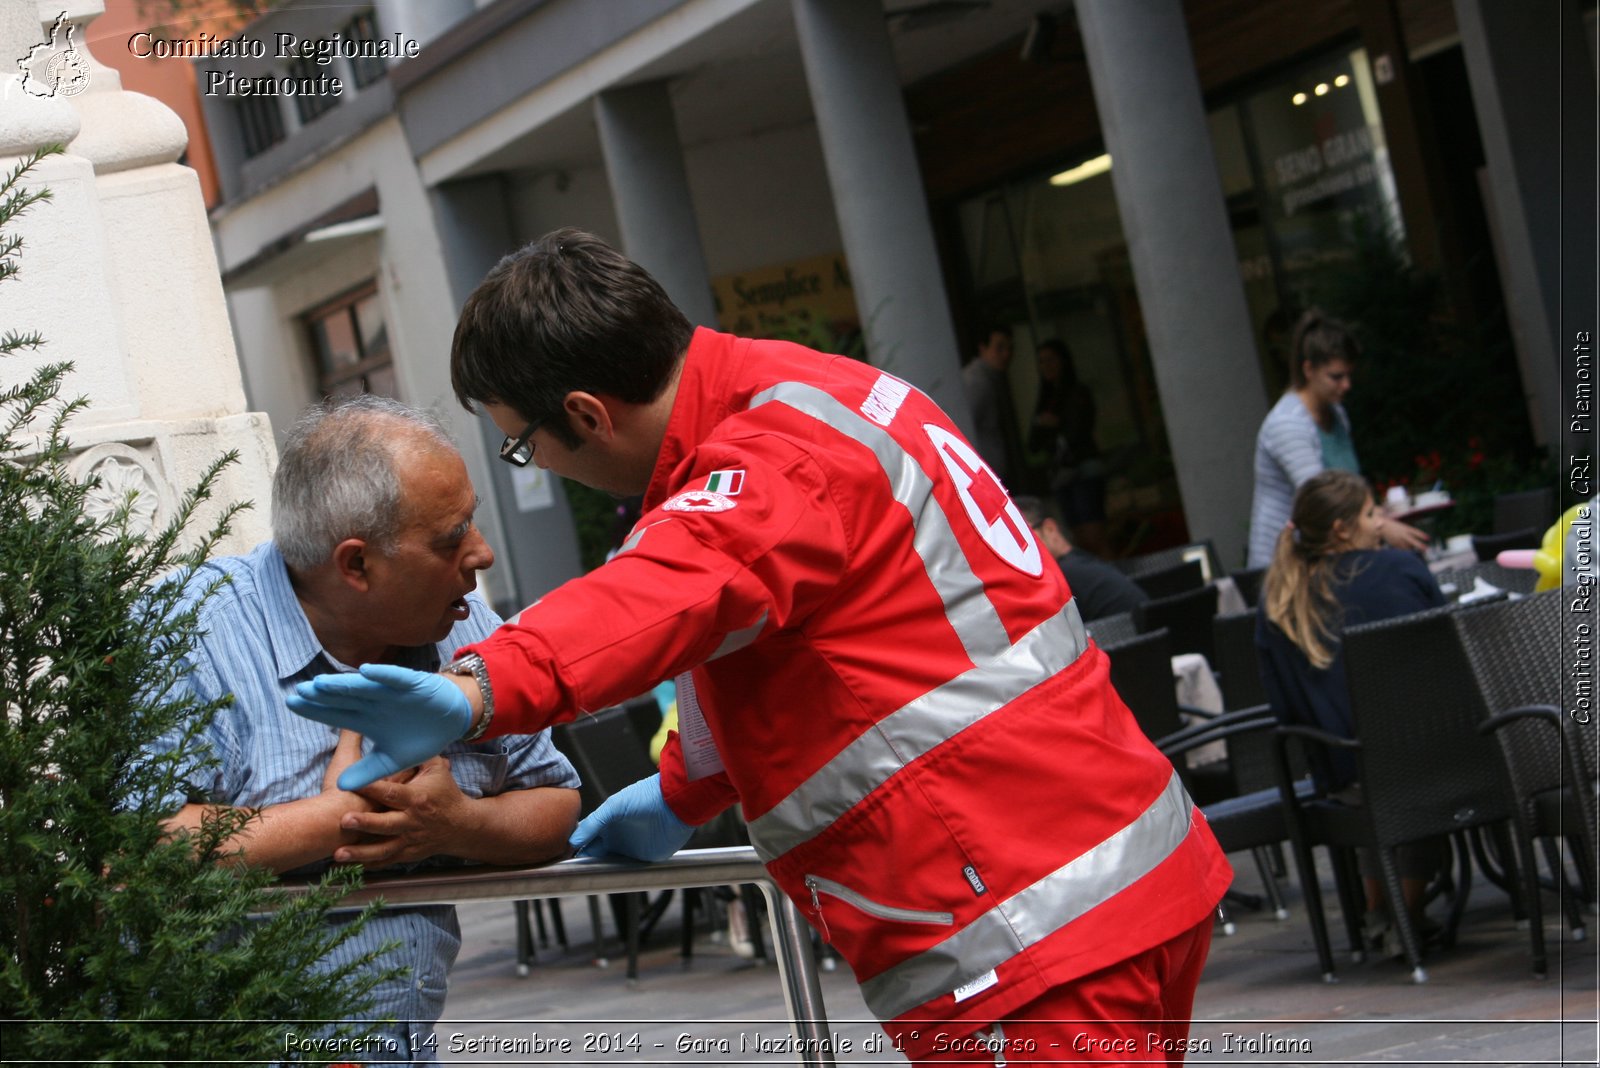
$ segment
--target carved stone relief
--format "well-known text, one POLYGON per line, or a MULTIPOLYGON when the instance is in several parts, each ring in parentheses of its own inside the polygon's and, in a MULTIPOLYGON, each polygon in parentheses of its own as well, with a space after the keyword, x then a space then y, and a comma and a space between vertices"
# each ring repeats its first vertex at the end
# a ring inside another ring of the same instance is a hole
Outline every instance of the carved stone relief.
POLYGON ((133 493, 133 501, 128 518, 129 530, 136 533, 152 533, 172 514, 173 504, 153 461, 130 446, 118 442, 91 446, 69 464, 73 475, 84 482, 97 477, 100 484, 90 491, 85 508, 94 520, 104 520, 115 514, 133 493))

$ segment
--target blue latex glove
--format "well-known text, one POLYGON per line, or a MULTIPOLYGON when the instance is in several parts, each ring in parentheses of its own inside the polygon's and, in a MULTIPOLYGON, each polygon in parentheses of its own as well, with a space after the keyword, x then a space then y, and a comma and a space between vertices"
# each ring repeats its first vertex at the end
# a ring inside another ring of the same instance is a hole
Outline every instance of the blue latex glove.
POLYGON ((471 706, 461 689, 441 676, 387 664, 362 664, 359 673, 325 674, 299 685, 285 702, 298 715, 359 733, 374 743, 372 751, 341 774, 337 783, 341 790, 358 790, 377 780, 426 761, 466 733, 471 725, 471 706))
POLYGON ((578 824, 568 842, 579 856, 596 856, 611 853, 651 862, 663 860, 673 855, 690 839, 695 828, 679 819, 664 800, 658 774, 634 783, 607 798, 596 810, 578 824))

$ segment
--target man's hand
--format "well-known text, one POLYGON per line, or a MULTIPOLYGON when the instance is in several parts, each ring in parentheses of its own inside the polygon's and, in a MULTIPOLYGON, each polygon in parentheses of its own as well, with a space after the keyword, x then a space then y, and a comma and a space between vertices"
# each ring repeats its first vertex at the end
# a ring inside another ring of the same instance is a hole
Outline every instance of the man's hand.
POLYGON ((663 860, 672 855, 686 843, 694 832, 694 827, 681 821, 665 802, 658 774, 633 784, 607 798, 596 810, 578 824, 570 839, 570 843, 579 856, 596 856, 612 853, 650 862, 663 860))
POLYGON ((344 790, 356 790, 434 756, 469 730, 473 710, 463 690, 448 677, 384 664, 365 664, 358 673, 325 674, 299 686, 285 701, 293 712, 330 725, 358 732, 375 742, 373 751, 338 776, 337 785, 344 790))
POLYGON ((360 796, 375 807, 376 811, 345 813, 340 824, 342 830, 367 835, 361 844, 342 846, 332 856, 337 863, 358 863, 373 867, 421 860, 437 855, 457 852, 463 838, 472 832, 465 824, 470 816, 470 799, 462 792, 451 773, 450 760, 441 756, 427 760, 412 774, 380 780, 358 791, 360 796))

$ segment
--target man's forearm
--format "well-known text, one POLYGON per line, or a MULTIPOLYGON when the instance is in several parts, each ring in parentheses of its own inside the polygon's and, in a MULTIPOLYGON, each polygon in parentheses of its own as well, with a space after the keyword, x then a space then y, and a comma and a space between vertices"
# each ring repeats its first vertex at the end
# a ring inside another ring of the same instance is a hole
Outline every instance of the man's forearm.
POLYGON ((466 818, 460 826, 460 846, 448 849, 450 855, 489 864, 532 864, 564 855, 568 847, 568 839, 576 824, 580 804, 578 792, 573 789, 545 787, 513 791, 472 801, 466 818))
MULTIPOLYGON (((236 858, 244 864, 277 872, 287 871, 309 863, 330 858, 339 846, 357 843, 363 838, 360 833, 340 829, 340 818, 349 812, 368 812, 373 806, 354 793, 329 791, 310 797, 265 807, 239 832, 222 845, 222 853, 242 854, 236 858)), ((230 806, 188 804, 166 822, 169 831, 198 831, 205 813, 230 806)))

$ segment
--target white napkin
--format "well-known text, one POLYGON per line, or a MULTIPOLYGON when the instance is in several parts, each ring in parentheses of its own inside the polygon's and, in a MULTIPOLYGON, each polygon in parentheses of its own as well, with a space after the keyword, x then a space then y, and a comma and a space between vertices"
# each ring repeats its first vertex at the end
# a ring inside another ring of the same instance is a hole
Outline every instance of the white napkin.
POLYGON ((1470 604, 1496 596, 1504 592, 1500 588, 1488 583, 1480 576, 1475 576, 1473 589, 1458 598, 1457 604, 1470 604))

